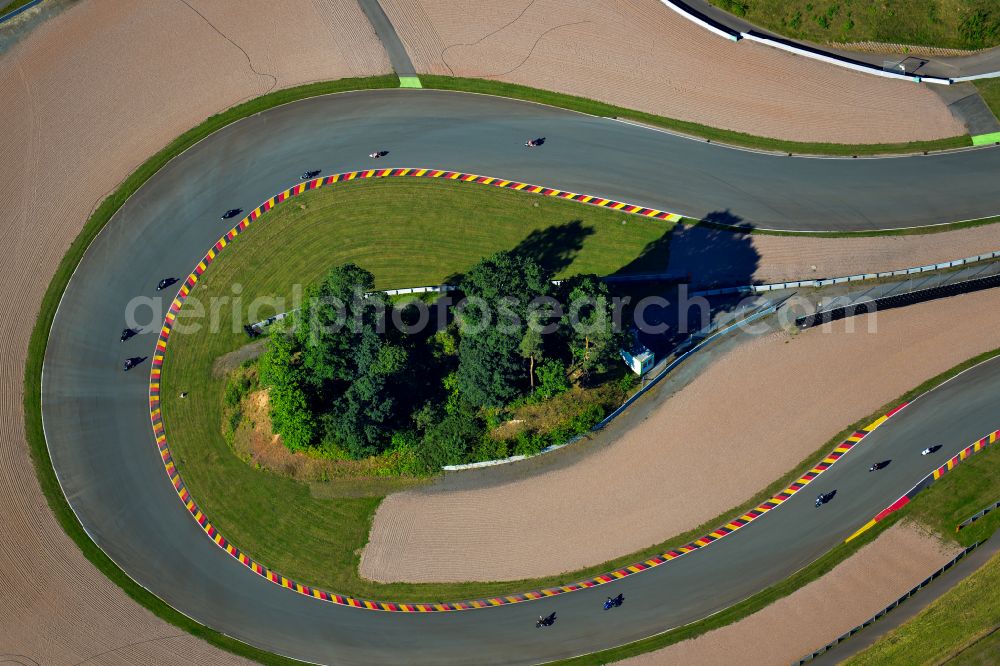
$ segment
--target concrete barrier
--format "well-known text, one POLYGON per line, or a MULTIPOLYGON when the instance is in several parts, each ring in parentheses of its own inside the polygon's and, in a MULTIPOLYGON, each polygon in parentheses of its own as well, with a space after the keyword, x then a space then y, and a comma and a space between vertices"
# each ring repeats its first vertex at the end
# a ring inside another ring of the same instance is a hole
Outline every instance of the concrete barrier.
POLYGON ((892 79, 903 80, 919 83, 931 83, 943 85, 988 78, 1000 77, 1000 71, 951 78, 900 73, 885 70, 875 65, 811 47, 788 40, 774 37, 753 31, 741 32, 733 29, 720 22, 693 9, 685 3, 678 0, 660 0, 664 5, 691 22, 712 33, 734 42, 744 39, 756 42, 804 57, 860 72, 892 79))
POLYGON ((994 71, 975 75, 971 75, 959 77, 954 77, 950 80, 954 83, 957 83, 970 81, 991 78, 996 78, 1000 77, 1000 71, 994 71))
POLYGON ((919 303, 987 289, 1000 287, 1000 275, 991 275, 933 287, 873 298, 823 310, 796 318, 795 322, 798 327, 803 329, 826 324, 853 316, 872 313, 919 303))
POLYGON ((939 84, 944 85, 950 85, 952 81, 947 78, 904 74, 884 70, 874 65, 814 49, 786 40, 775 38, 752 31, 741 33, 743 38, 804 57, 845 68, 886 78, 939 84))
POLYGON ((740 33, 700 13, 695 11, 684 3, 673 0, 660 0, 664 5, 671 9, 684 18, 717 35, 735 42, 741 38, 740 33))

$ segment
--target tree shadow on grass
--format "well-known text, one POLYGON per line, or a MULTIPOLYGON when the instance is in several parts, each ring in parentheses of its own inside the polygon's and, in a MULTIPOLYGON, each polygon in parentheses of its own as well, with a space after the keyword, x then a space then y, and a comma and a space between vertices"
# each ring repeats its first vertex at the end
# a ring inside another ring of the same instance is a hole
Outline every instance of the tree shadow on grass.
POLYGON ((585 226, 581 220, 573 220, 564 224, 556 225, 533 231, 513 248, 512 252, 526 257, 534 261, 555 275, 567 268, 582 249, 586 239, 595 233, 593 226, 585 226))
MULTIPOLYGON (((745 305, 741 296, 692 297, 694 292, 723 287, 752 284, 761 257, 753 245, 752 226, 728 210, 711 212, 696 223, 677 223, 665 226, 664 234, 646 245, 640 253, 611 276, 608 287, 613 295, 630 298, 623 310, 623 327, 636 326, 641 342, 661 358, 694 333, 745 305), (629 276, 647 276, 634 282, 618 281, 629 276)), ((531 232, 512 251, 529 257, 556 274, 568 267, 582 249, 585 240, 596 231, 579 220, 531 232)), ((461 274, 447 277, 448 284, 460 284, 461 274)))
MULTIPOLYGON (((555 225, 533 231, 510 250, 512 253, 527 257, 555 275, 566 269, 571 264, 582 249, 587 238, 595 233, 594 227, 584 225, 581 220, 573 220, 564 224, 555 225)), ((448 284, 461 284, 464 273, 455 273, 448 276, 445 281, 448 284)))

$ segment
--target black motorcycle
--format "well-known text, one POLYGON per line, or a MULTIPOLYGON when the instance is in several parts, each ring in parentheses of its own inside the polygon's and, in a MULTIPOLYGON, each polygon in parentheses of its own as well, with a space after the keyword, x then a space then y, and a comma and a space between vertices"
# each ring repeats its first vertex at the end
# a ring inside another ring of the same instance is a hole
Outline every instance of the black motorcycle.
POLYGON ((544 626, 552 626, 556 619, 556 613, 554 612, 547 616, 539 616, 536 622, 536 628, 540 628, 544 626))
POLYGON ((815 505, 817 508, 827 503, 832 500, 835 495, 837 491, 834 490, 829 492, 818 495, 815 502, 815 505))

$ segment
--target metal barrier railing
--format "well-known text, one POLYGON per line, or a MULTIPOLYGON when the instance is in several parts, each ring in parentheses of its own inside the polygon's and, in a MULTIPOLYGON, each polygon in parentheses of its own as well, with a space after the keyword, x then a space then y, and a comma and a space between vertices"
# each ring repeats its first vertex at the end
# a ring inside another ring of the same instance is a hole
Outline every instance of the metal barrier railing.
POLYGON ((956 532, 957 532, 983 517, 992 511, 1000 507, 1000 499, 992 504, 986 507, 963 521, 956 526, 956 532))
POLYGON ((932 582, 966 556, 986 541, 982 540, 968 547, 926 579, 864 622, 844 633, 822 647, 792 663, 796 666, 801 666, 824 654, 882 618, 932 582))

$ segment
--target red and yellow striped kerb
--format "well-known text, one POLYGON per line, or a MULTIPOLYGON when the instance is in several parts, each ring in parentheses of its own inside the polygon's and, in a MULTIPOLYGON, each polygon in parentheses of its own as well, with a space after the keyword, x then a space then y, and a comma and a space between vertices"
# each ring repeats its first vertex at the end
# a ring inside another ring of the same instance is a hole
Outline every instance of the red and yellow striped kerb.
POLYGON ((921 491, 939 479, 958 464, 990 445, 995 443, 1000 435, 1000 430, 995 430, 962 450, 944 464, 922 479, 917 484, 898 499, 881 511, 846 539, 845 543, 855 539, 891 514, 903 508, 921 491))
POLYGON ((999 434, 1000 436, 1000 430, 997 430, 982 438, 964 449, 932 473, 933 480, 938 480, 946 473, 954 468, 954 466, 963 461, 972 455, 979 452, 984 448, 996 442, 999 434))
POLYGON ((340 173, 301 183, 270 198, 252 211, 215 243, 184 281, 167 312, 152 361, 149 384, 149 411, 154 437, 166 474, 186 509, 212 541, 241 564, 263 578, 294 592, 323 601, 362 609, 393 612, 419 613, 470 610, 526 602, 606 584, 658 566, 708 545, 745 526, 783 503, 831 466, 873 430, 905 406, 901 405, 865 428, 849 437, 820 462, 787 488, 762 504, 695 541, 655 557, 572 584, 497 597, 442 603, 409 603, 363 600, 307 586, 289 579, 254 560, 231 543, 220 533, 191 497, 171 456, 160 409, 160 376, 169 338, 180 309, 200 278, 229 242, 276 205, 302 193, 335 183, 367 178, 400 177, 438 178, 488 185, 570 200, 581 203, 609 208, 626 213, 673 222, 681 219, 679 215, 613 200, 496 178, 441 170, 400 168, 340 173))

